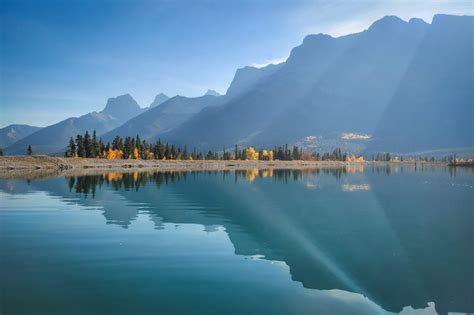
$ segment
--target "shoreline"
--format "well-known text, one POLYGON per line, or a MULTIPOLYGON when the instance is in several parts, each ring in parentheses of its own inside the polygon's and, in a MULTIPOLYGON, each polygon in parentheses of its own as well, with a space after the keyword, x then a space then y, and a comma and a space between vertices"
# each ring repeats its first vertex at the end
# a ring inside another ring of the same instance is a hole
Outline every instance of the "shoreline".
MULTIPOLYGON (((125 160, 112 160, 93 158, 75 158, 53 157, 42 155, 36 156, 4 156, 0 157, 0 179, 29 178, 42 178, 52 176, 58 176, 89 175, 113 172, 156 171, 224 171, 258 169, 305 169, 329 167, 340 167, 356 165, 392 165, 409 164, 413 165, 416 163, 410 162, 380 162, 376 161, 356 162, 334 161, 305 161, 301 160, 293 161, 261 161, 239 160, 125 160)), ((445 162, 417 162, 421 165, 430 165, 447 166, 445 162)))

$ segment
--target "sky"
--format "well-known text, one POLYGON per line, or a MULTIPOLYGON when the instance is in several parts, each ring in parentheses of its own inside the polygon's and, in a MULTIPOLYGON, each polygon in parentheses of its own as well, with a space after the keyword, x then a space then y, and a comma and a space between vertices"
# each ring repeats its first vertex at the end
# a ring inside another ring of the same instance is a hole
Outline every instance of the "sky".
POLYGON ((396 15, 405 20, 416 16, 430 23, 434 14, 438 13, 474 15, 473 1, 455 0, 354 0, 350 1, 326 0, 304 1, 255 0, 251 1, 221 0, 217 1, 191 0, 186 1, 56 0, 51 1, 37 0, 0 0, 0 128, 16 122, 39 126, 47 126, 66 118, 102 110, 109 97, 130 93, 142 107, 148 106, 159 92, 163 92, 169 96, 180 95, 192 97, 202 95, 209 89, 225 93, 237 69, 248 65, 259 67, 284 61, 289 55, 292 48, 300 44, 306 35, 321 33, 339 36, 365 30, 376 20, 386 15, 396 15))

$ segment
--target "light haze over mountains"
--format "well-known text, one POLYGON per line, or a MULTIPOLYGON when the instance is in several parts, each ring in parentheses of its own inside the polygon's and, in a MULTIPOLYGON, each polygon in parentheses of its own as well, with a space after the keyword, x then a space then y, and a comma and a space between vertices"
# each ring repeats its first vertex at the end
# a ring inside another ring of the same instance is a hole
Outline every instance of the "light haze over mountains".
POLYGON ((82 134, 86 131, 93 132, 94 130, 100 135, 124 123, 129 119, 137 115, 146 110, 141 108, 137 103, 128 93, 114 98, 109 98, 104 109, 100 112, 92 112, 79 117, 74 117, 68 118, 55 124, 44 128, 19 140, 7 148, 6 152, 9 154, 25 154, 25 148, 31 145, 34 153, 39 154, 49 154, 60 153, 68 142, 70 137, 74 137, 78 134, 82 134))
POLYGON ((149 107, 143 108, 128 94, 109 99, 103 111, 90 113, 77 118, 70 118, 25 136, 7 147, 6 154, 24 154, 29 144, 35 153, 61 153, 71 136, 93 130, 105 140, 110 141, 115 136, 139 136, 148 141, 162 140, 203 150, 221 150, 223 146, 229 148, 236 144, 263 147, 297 143, 311 150, 331 150, 338 146, 350 151, 365 152, 389 152, 406 153, 442 150, 451 151, 474 147, 473 118, 473 44, 474 16, 461 16, 436 15, 431 25, 415 18, 407 22, 393 16, 387 16, 373 23, 366 31, 336 38, 322 34, 307 36, 301 45, 292 50, 286 62, 261 68, 249 67, 238 69, 225 95, 220 95, 211 89, 204 96, 191 98, 180 96, 170 98, 160 93, 149 107), (341 136, 348 133, 355 134, 353 138, 341 136))
POLYGON ((25 125, 12 124, 6 127, 0 129, 0 148, 4 148, 29 135, 41 129, 40 127, 25 125))

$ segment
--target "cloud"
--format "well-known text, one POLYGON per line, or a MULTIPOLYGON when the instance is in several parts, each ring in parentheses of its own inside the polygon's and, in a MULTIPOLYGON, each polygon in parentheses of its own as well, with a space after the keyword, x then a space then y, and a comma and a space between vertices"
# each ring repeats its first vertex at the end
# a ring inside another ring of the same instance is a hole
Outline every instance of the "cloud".
POLYGON ((250 66, 257 68, 263 68, 271 64, 279 64, 286 61, 289 58, 287 57, 279 57, 281 58, 276 58, 267 60, 262 63, 254 63, 250 66))

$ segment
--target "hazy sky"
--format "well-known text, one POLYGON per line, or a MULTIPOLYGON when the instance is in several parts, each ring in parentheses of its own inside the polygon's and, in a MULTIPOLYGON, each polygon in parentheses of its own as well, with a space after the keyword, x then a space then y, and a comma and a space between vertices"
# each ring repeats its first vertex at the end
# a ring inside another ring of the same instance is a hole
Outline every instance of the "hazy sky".
POLYGON ((209 88, 224 94, 237 68, 247 65, 261 66, 265 64, 284 60, 294 46, 299 45, 308 33, 326 33, 337 36, 364 30, 374 21, 386 15, 396 15, 406 20, 412 17, 419 17, 430 23, 434 13, 473 14, 473 1, 430 0, 414 1, 407 0, 323 1, 277 1, 233 1, 229 0, 211 1, 76 1, 72 0, 52 1, 0 0, 0 34, 0 128, 12 123, 25 123, 40 126, 49 125, 70 116, 77 116, 103 108, 108 97, 129 93, 143 106, 148 106, 159 91, 169 95, 199 96, 209 88))

